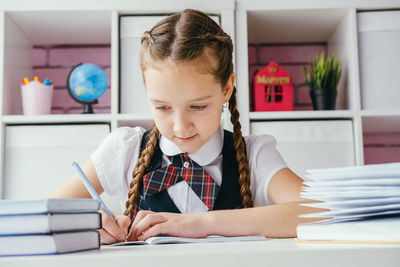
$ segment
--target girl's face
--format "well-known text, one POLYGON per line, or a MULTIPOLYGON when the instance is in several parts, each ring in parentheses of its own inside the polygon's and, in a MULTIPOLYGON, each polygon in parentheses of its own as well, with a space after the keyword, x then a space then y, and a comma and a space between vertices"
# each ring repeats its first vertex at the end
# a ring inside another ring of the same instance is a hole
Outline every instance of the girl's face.
POLYGON ((164 63, 161 67, 153 68, 147 68, 144 72, 144 77, 146 85, 149 104, 156 124, 161 134, 176 144, 183 152, 192 153, 199 149, 217 130, 220 124, 221 117, 222 105, 229 100, 232 92, 235 79, 234 73, 232 74, 224 90, 213 75, 201 71, 193 64, 184 64, 164 63))

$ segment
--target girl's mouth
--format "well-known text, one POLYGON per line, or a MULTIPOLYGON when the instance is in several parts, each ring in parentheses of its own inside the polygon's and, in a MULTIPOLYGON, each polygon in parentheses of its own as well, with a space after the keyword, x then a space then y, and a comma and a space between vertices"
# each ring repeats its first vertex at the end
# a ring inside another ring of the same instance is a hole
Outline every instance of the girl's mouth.
POLYGON ((194 135, 190 137, 184 137, 186 138, 180 137, 176 137, 178 141, 183 142, 189 142, 193 140, 197 135, 196 133, 195 135, 194 135))

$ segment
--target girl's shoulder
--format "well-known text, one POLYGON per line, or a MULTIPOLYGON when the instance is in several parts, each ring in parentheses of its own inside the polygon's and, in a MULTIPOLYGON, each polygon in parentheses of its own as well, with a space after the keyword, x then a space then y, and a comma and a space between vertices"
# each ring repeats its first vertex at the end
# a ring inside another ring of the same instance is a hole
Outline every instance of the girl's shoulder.
POLYGON ((140 146, 143 134, 146 130, 141 127, 120 127, 115 129, 107 136, 96 150, 97 154, 102 152, 107 153, 115 153, 119 154, 127 152, 127 153, 131 153, 132 150, 136 150, 140 146))
POLYGON ((250 135, 245 137, 247 152, 247 157, 251 173, 251 180, 250 187, 253 194, 254 202, 255 206, 260 206, 272 204, 272 200, 268 196, 268 188, 269 182, 277 171, 288 166, 280 154, 276 147, 277 143, 276 139, 272 135, 264 134, 261 135, 250 135))
POLYGON ((271 135, 265 134, 260 135, 250 135, 245 137, 247 151, 247 155, 249 162, 251 168, 266 167, 266 162, 271 163, 272 170, 275 166, 284 164, 284 161, 277 149, 277 142, 275 138, 271 135))
POLYGON ((105 141, 114 142, 122 143, 141 142, 142 137, 146 130, 146 129, 143 128, 139 126, 135 127, 131 127, 123 126, 125 127, 121 127, 114 129, 106 139, 105 141))
POLYGON ((274 136, 267 134, 259 134, 257 135, 249 135, 244 137, 246 143, 247 149, 247 150, 251 150, 258 149, 262 147, 268 146, 269 147, 275 147, 277 142, 274 136))
POLYGON ((112 135, 123 136, 134 136, 138 135, 142 136, 146 130, 142 127, 138 126, 134 127, 124 126, 123 127, 119 127, 115 129, 111 132, 112 135))
POLYGON ((111 195, 117 195, 128 190, 127 185, 129 184, 130 174, 133 173, 133 168, 136 166, 141 142, 143 134, 146 130, 141 127, 120 127, 112 131, 95 150, 91 155, 91 158, 94 165, 101 184, 106 192, 111 195))

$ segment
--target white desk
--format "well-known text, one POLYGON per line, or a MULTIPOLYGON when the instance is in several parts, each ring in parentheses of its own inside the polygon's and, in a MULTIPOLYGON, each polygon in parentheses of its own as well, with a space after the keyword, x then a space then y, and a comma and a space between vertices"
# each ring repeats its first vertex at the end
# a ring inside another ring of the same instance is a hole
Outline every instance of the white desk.
POLYGON ((282 266, 295 267, 332 266, 336 267, 353 266, 380 266, 400 266, 400 245, 378 245, 364 244, 360 245, 350 244, 299 244, 293 239, 273 239, 275 240, 231 243, 176 244, 162 245, 152 245, 121 247, 104 247, 99 250, 59 255, 45 256, 13 257, 0 258, 0 267, 17 266, 25 267, 30 266, 50 266, 61 267, 66 266, 70 267, 85 266, 108 267, 141 266, 146 267, 183 266, 187 267, 196 266, 227 266, 231 267, 264 266, 282 266))

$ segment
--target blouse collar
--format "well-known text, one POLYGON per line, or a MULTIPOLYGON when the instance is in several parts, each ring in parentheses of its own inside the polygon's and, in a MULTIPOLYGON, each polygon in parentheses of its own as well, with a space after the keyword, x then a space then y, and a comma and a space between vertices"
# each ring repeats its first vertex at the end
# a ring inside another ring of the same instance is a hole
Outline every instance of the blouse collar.
MULTIPOLYGON (((204 144, 196 151, 192 153, 188 153, 190 158, 201 166, 207 165, 216 159, 220 154, 222 150, 223 146, 223 140, 224 136, 223 133, 223 129, 220 125, 219 127, 214 135, 210 137, 208 141, 204 144)), ((168 156, 173 156, 184 152, 177 146, 177 145, 165 137, 166 136, 161 135, 160 140, 160 148, 163 153, 168 156)))

